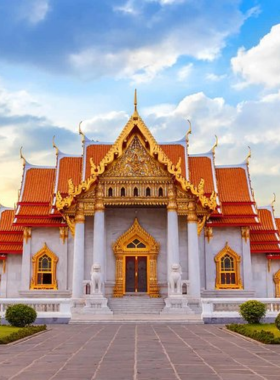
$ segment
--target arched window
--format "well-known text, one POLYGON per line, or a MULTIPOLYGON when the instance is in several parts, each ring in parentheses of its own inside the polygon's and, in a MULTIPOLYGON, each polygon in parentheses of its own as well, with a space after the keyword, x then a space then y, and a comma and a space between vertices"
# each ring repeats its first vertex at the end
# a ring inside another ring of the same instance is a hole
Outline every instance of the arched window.
POLYGON ((136 186, 134 189, 134 196, 138 196, 138 189, 136 186))
POLYGON ((146 190, 146 195, 147 197, 151 196, 151 191, 149 187, 147 187, 146 190))
POLYGON ((146 248, 146 245, 142 242, 137 239, 135 239, 127 245, 127 248, 132 249, 146 248))
POLYGON ((113 189, 110 187, 108 190, 108 196, 111 197, 113 196, 113 189))
POLYGON ((121 189, 121 196, 124 197, 125 195, 125 189, 123 186, 121 189))
POLYGON ((158 196, 161 197, 163 196, 163 190, 161 186, 158 191, 158 196))
POLYGON ((240 263, 241 259, 239 255, 230 248, 227 242, 225 248, 217 254, 215 258, 216 266, 216 289, 242 289, 242 284, 240 274, 240 263))
POLYGON ((42 249, 34 255, 32 259, 33 269, 33 274, 31 282, 31 289, 57 289, 56 270, 58 259, 56 255, 49 249, 45 243, 42 249))
POLYGON ((280 268, 275 274, 273 278, 274 279, 275 287, 275 296, 276 298, 280 298, 280 268))

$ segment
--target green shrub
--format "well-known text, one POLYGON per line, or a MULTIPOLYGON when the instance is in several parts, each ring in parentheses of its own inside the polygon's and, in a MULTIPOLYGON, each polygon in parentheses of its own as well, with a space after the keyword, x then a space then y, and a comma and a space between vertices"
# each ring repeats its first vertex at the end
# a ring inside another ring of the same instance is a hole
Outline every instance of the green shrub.
POLYGON ((17 305, 9 306, 7 309, 5 316, 6 320, 13 326, 18 327, 24 327, 33 323, 36 319, 37 315, 36 311, 32 308, 26 305, 22 304, 15 304, 17 305))
POLYGON ((278 330, 280 330, 280 313, 279 313, 275 320, 275 324, 278 330))
POLYGON ((7 344, 26 337, 42 331, 46 330, 46 325, 42 325, 38 326, 29 326, 22 329, 17 332, 12 333, 9 335, 2 338, 0 338, 0 344, 7 344))
POLYGON ((250 324, 256 324, 260 323, 261 318, 265 317, 266 311, 266 305, 258 301, 253 300, 249 300, 239 306, 241 316, 250 324))
POLYGON ((226 328, 230 330, 238 333, 245 336, 261 342, 267 344, 280 344, 280 338, 275 338, 274 334, 272 332, 263 330, 259 331, 253 330, 249 328, 248 329, 248 325, 230 324, 231 325, 226 325, 226 328))

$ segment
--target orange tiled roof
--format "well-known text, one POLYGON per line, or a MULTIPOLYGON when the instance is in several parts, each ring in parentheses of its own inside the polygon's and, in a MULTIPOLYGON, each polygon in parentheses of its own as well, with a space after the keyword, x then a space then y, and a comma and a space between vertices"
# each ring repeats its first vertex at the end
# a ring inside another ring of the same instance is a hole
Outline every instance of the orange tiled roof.
POLYGON ((275 218, 276 225, 279 233, 280 233, 280 218, 275 218))
POLYGON ((248 185, 245 169, 239 167, 235 168, 216 168, 216 175, 218 184, 218 188, 219 196, 221 202, 251 202, 248 185))
POLYGON ((60 159, 59 164, 59 170, 58 187, 58 191, 63 194, 68 193, 68 180, 71 178, 73 181, 74 185, 78 185, 81 181, 82 173, 82 158, 80 157, 64 157, 60 159))
POLYGON ((91 173, 90 172, 91 167, 90 166, 90 158, 94 159, 93 160, 94 164, 98 165, 108 152, 111 147, 111 145, 103 145, 100 144, 96 145, 89 145, 86 149, 86 165, 85 178, 87 178, 89 177, 91 173))
POLYGON ((257 213, 255 214, 254 213, 251 205, 237 205, 233 204, 229 205, 230 204, 226 204, 222 206, 223 215, 228 216, 226 215, 233 216, 251 216, 255 215, 257 218, 258 214, 257 213))
POLYGON ((0 231, 3 232, 5 231, 10 232, 23 231, 23 228, 18 226, 14 226, 12 225, 15 214, 15 211, 13 210, 4 210, 1 215, 0 226, 0 231))
POLYGON ((25 226, 37 226, 42 225, 46 227, 65 226, 66 224, 63 220, 62 218, 18 218, 16 224, 20 226, 20 225, 25 226))
POLYGON ((49 215, 50 207, 48 206, 27 205, 22 205, 21 207, 20 205, 19 213, 15 216, 45 216, 49 215))
POLYGON ((252 226, 250 227, 250 231, 251 253, 265 253, 276 252, 280 253, 280 248, 279 231, 275 229, 273 221, 274 218, 272 210, 266 209, 258 209, 259 213, 260 225, 252 226))
POLYGON ((184 177, 186 177, 186 171, 185 152, 185 147, 179 144, 173 144, 167 145, 164 144, 160 145, 162 149, 167 156, 172 162, 172 163, 176 165, 181 157, 181 161, 182 175, 184 177))
POLYGON ((254 217, 224 217, 226 218, 221 217, 219 218, 211 218, 210 222, 207 223, 208 226, 249 226, 254 225, 259 222, 257 222, 254 217))
POLYGON ((0 254, 21 254, 23 247, 23 228, 19 226, 14 226, 12 225, 15 213, 15 210, 5 210, 1 213, 0 228, 0 254))
POLYGON ((214 183, 213 176, 211 159, 208 157, 198 156, 194 157, 190 156, 189 159, 189 168, 191 184, 192 182, 197 187, 202 177, 205 181, 204 187, 206 195, 207 194, 211 194, 214 190, 214 183))
POLYGON ((54 189, 55 169, 40 168, 31 168, 26 171, 25 182, 21 202, 50 202, 54 189))

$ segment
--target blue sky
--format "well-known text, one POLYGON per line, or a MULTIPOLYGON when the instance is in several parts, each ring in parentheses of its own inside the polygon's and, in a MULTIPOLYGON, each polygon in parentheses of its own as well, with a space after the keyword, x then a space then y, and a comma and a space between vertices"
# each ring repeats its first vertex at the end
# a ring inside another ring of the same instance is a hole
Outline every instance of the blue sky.
POLYGON ((0 167, 1 173, 0 202, 11 206, 17 199, 17 190, 20 185, 22 166, 18 154, 21 144, 28 162, 43 165, 54 165, 55 157, 51 141, 54 134, 58 146, 63 152, 80 154, 81 144, 77 131, 79 122, 83 119, 83 129, 90 138, 113 142, 133 110, 133 89, 138 88, 139 112, 159 141, 178 140, 187 130, 187 119, 192 120, 193 132, 190 141, 190 154, 208 151, 214 143, 216 133, 220 139, 216 155, 217 165, 241 163, 246 158, 249 145, 253 151, 250 166, 252 183, 259 206, 269 204, 275 192, 279 200, 276 210, 280 214, 280 3, 274 0, 248 1, 224 0, 152 0, 1 0, 0 5, 0 137, 0 167))

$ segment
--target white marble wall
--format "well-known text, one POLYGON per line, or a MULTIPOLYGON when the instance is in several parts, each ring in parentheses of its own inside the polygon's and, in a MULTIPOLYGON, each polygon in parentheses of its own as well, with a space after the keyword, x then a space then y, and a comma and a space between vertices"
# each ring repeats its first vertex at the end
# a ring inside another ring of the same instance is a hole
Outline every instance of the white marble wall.
POLYGON ((6 274, 5 272, 7 282, 6 295, 7 298, 19 297, 19 291, 21 283, 21 255, 15 255, 10 254, 7 259, 6 266, 6 274))
POLYGON ((256 297, 262 298, 263 297, 273 297, 275 296, 273 279, 273 275, 275 272, 276 263, 272 263, 270 273, 268 273, 268 262, 266 256, 263 254, 252 254, 252 259, 253 281, 253 285, 255 292, 256 297))
POLYGON ((188 242, 187 223, 186 216, 180 216, 178 217, 179 221, 179 225, 178 223, 179 231, 179 247, 180 263, 182 271, 182 280, 187 280, 188 278, 188 242))
POLYGON ((84 277, 85 281, 90 279, 90 275, 91 267, 93 263, 93 233, 94 217, 92 216, 90 217, 86 217, 85 222, 85 250, 84 271, 84 277))

